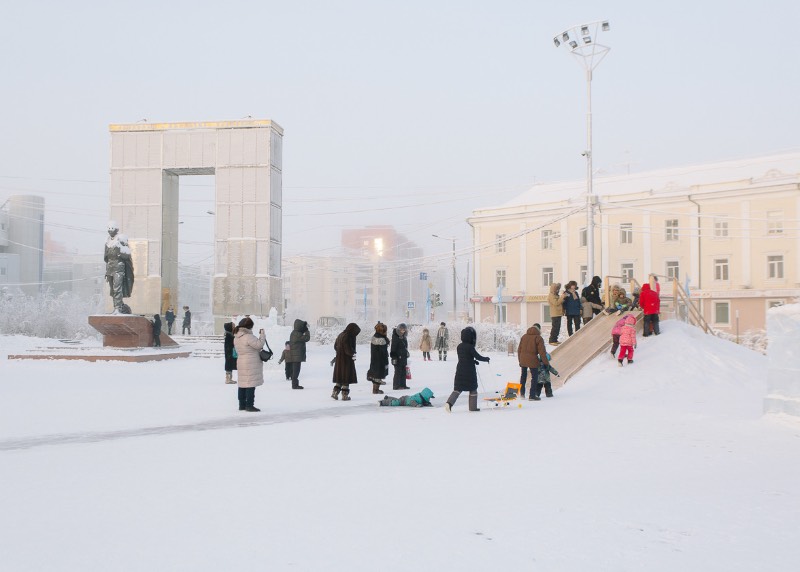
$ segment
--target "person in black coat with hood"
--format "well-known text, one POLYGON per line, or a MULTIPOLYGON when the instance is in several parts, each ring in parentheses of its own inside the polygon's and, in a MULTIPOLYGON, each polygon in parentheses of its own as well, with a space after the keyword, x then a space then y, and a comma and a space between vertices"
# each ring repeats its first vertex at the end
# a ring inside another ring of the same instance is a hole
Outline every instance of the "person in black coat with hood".
POLYGON ((390 342, 387 336, 387 326, 379 321, 375 327, 375 333, 371 339, 370 348, 371 348, 370 359, 370 366, 367 375, 367 379, 372 382, 373 388, 373 394, 384 394, 379 385, 384 385, 389 371, 389 346, 390 342))
POLYGON ((156 313, 153 317, 153 347, 161 347, 160 338, 161 329, 162 325, 160 315, 156 313))
POLYGON ((233 334, 235 326, 233 322, 223 324, 224 332, 224 356, 225 360, 224 365, 226 375, 225 376, 225 384, 233 384, 238 383, 232 379, 232 371, 237 369, 237 357, 234 357, 234 336, 233 334))
POLYGON ((449 413, 463 390, 469 392, 469 411, 480 411, 477 405, 477 390, 478 386, 476 366, 479 361, 490 362, 490 358, 482 356, 475 348, 477 338, 477 334, 474 328, 468 327, 461 331, 461 342, 457 348, 457 355, 458 359, 454 381, 454 390, 445 403, 445 410, 449 413))
MULTIPOLYGON (((582 291, 581 296, 585 298, 590 304, 596 304, 602 306, 603 304, 600 294, 600 288, 602 284, 602 279, 598 276, 594 276, 590 284, 585 287, 582 291)), ((596 315, 598 314, 603 310, 593 307, 593 314, 596 315)))
POLYGON ((357 383, 357 375, 355 363, 356 357, 356 345, 357 337, 361 330, 357 324, 353 323, 349 323, 343 332, 339 334, 334 344, 334 349, 336 353, 334 361, 333 379, 334 387, 332 394, 332 398, 338 400, 340 392, 343 401, 349 401, 350 385, 357 383))
POLYGON ((406 384, 406 368, 409 355, 408 349, 407 332, 406 324, 400 323, 393 331, 391 342, 390 354, 392 365, 394 366, 393 389, 398 390, 410 389, 406 384))

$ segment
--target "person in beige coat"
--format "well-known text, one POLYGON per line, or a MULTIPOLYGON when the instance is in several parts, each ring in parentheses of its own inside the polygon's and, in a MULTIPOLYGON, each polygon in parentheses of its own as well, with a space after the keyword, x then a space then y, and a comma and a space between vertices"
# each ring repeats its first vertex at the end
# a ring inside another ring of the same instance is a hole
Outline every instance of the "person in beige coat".
POLYGON ((420 349, 422 352, 424 361, 431 361, 430 353, 432 345, 432 341, 429 332, 430 331, 426 328, 422 330, 422 335, 420 343, 420 349))
POLYGON ((550 308, 551 324, 551 329, 549 339, 550 345, 559 345, 558 338, 560 331, 561 323, 564 312, 563 303, 567 295, 566 292, 559 294, 561 284, 555 281, 550 287, 548 298, 548 303, 550 308))
POLYGON ((260 358, 259 352, 265 346, 265 334, 262 328, 257 338, 252 332, 254 325, 252 319, 246 317, 241 320, 234 331, 234 346, 238 355, 237 362, 239 411, 257 412, 261 411, 254 406, 254 400, 255 388, 264 383, 263 372, 263 363, 260 358))

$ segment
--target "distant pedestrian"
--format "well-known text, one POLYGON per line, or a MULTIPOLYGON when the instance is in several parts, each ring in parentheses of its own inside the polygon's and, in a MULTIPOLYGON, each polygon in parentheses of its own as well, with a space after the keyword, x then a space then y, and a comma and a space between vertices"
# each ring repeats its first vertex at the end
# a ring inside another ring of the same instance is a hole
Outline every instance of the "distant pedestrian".
POLYGON ((185 313, 184 314, 182 325, 182 335, 185 335, 188 329, 188 335, 191 335, 191 320, 192 316, 188 306, 183 307, 185 313))
POLYGON ((299 319, 295 319, 293 329, 290 335, 290 352, 288 361, 292 363, 292 372, 291 376, 292 388, 297 390, 304 389, 299 383, 299 376, 302 363, 306 361, 306 344, 310 339, 310 333, 307 322, 299 319))
POLYGON ((567 318, 567 325, 568 335, 571 336, 581 328, 581 311, 582 307, 580 298, 577 292, 577 281, 569 281, 566 287, 566 296, 564 300, 564 312, 567 318))
POLYGON ((394 367, 393 386, 393 390, 411 389, 407 386, 406 373, 407 361, 409 357, 407 335, 407 325, 401 322, 393 331, 391 341, 390 352, 391 362, 394 367))
POLYGON ((420 343, 420 349, 423 354, 423 361, 431 361, 430 352, 432 344, 431 337, 427 328, 422 330, 422 335, 420 343))
POLYGON ((387 336, 387 326, 379 321, 375 327, 375 332, 372 337, 370 343, 370 365, 367 375, 367 379, 372 382, 373 388, 373 394, 384 394, 380 387, 385 384, 385 380, 389 374, 389 346, 390 342, 387 336))
POLYGON ((285 377, 288 382, 291 379, 292 373, 292 365, 290 361, 288 361, 291 351, 291 346, 289 341, 286 341, 284 349, 281 357, 278 362, 278 364, 284 363, 285 373, 285 377))
POLYGON ((435 343, 435 348, 438 352, 439 356, 439 361, 446 361, 449 345, 449 334, 445 322, 441 322, 437 332, 435 343))
POLYGON ((457 347, 457 365, 454 380, 454 389, 444 406, 445 410, 450 413, 462 391, 469 391, 469 411, 480 411, 477 405, 477 390, 478 386, 476 366, 479 361, 490 362, 490 358, 481 355, 476 351, 477 334, 475 328, 467 327, 461 331, 461 342, 457 347))
POLYGON ((235 325, 233 321, 223 324, 224 334, 224 354, 225 384, 235 384, 236 382, 232 377, 232 372, 237 369, 237 353, 234 346, 234 333, 235 325))
POLYGON ((162 325, 160 315, 156 313, 153 317, 153 347, 161 347, 160 337, 162 325))
POLYGON ((561 286, 559 282, 555 282, 550 285, 548 297, 548 304, 550 309, 551 323, 551 327, 548 344, 553 345, 559 345, 558 337, 559 337, 562 319, 564 312, 563 304, 567 294, 566 293, 559 293, 561 286))
POLYGON ((168 335, 172 335, 172 330, 173 324, 175 320, 175 314, 174 310, 172 306, 170 306, 165 314, 165 320, 167 324, 168 330, 168 335))
POLYGON ((237 353, 239 411, 257 412, 261 411, 254 406, 255 388, 264 384, 263 371, 263 363, 260 357, 260 352, 264 346, 266 338, 263 328, 259 332, 259 338, 252 333, 254 323, 251 318, 243 318, 234 330, 234 347, 237 353))
POLYGON ((356 358, 356 343, 357 337, 361 330, 357 324, 353 323, 349 323, 337 338, 334 344, 334 349, 336 352, 333 374, 333 378, 334 388, 331 397, 338 400, 341 392, 341 401, 350 401, 350 385, 357 383, 357 374, 355 362, 356 358))
POLYGON ((625 318, 625 322, 621 328, 620 339, 620 352, 618 360, 618 364, 621 368, 623 365, 623 359, 627 356, 627 363, 632 365, 633 361, 634 349, 636 346, 636 319, 634 315, 628 314, 625 318))

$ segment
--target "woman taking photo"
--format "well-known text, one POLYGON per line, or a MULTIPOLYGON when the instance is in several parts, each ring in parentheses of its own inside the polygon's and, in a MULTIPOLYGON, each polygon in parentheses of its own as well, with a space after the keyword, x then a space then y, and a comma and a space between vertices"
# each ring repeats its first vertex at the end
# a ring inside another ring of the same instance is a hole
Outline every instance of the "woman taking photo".
POLYGON ((254 398, 255 388, 263 384, 263 363, 260 358, 259 352, 265 345, 265 334, 262 328, 257 338, 252 332, 254 323, 252 319, 246 317, 241 320, 234 331, 234 346, 238 355, 237 360, 239 411, 257 412, 261 411, 254 406, 254 398))

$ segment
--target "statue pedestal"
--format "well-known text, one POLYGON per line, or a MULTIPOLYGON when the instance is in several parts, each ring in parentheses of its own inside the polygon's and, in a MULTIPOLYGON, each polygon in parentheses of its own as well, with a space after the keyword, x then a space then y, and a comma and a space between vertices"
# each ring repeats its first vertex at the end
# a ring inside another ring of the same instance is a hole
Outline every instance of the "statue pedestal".
MULTIPOLYGON (((153 332, 152 322, 143 316, 115 314, 113 315, 97 315, 89 316, 88 323, 102 334, 104 347, 128 348, 153 347, 153 332)), ((176 342, 162 331, 160 337, 161 347, 179 346, 176 342)))

